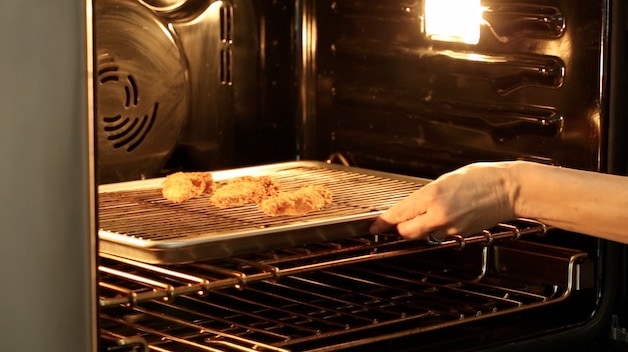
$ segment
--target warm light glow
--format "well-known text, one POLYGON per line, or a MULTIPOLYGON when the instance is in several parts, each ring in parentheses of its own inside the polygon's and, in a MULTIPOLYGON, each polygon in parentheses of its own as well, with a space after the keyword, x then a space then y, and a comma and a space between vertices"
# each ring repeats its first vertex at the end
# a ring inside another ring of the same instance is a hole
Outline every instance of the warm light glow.
POLYGON ((483 9, 479 0, 424 0, 424 27, 425 35, 433 40, 464 43, 471 44, 478 44, 480 36, 480 26, 483 22, 482 15, 483 9))

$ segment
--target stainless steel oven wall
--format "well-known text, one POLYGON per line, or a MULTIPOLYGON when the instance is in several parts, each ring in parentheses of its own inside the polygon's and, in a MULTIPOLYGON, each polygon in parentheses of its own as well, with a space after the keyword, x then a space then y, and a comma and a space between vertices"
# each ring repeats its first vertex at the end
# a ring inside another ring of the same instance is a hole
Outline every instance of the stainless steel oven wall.
MULTIPOLYGON (((191 18, 170 19, 187 58, 191 98, 190 110, 177 147, 167 166, 169 170, 180 168, 191 170, 212 170, 290 160, 295 159, 296 149, 294 110, 294 88, 293 57, 295 31, 293 27, 294 1, 258 0, 239 0, 221 1, 187 1, 187 3, 206 4, 207 8, 202 14, 191 18)), ((143 1, 147 3, 160 1, 143 1)))
POLYGON ((293 160, 296 152, 294 126, 292 53, 295 33, 292 27, 294 3, 287 1, 231 0, 227 1, 95 0, 97 71, 97 121, 99 182, 104 183, 162 176, 175 170, 213 170, 276 161, 293 160))
POLYGON ((606 67, 606 15, 607 1, 590 1, 574 6, 573 2, 560 0, 498 1, 482 0, 484 10, 479 42, 475 45, 431 40, 422 34, 423 1, 389 1, 303 1, 300 18, 305 31, 301 61, 306 63, 301 73, 302 101, 302 119, 305 123, 304 155, 320 158, 340 151, 355 164, 366 167, 400 169, 430 177, 471 161, 520 158, 599 171, 604 161, 603 145, 607 126, 602 75, 606 67))
POLYGON ((88 53, 87 12, 89 1, 75 0, 3 2, 0 8, 0 42, 2 46, 0 62, 0 197, 3 205, 0 214, 0 234, 3 242, 0 249, 0 351, 89 351, 94 349, 96 339, 95 300, 95 233, 92 222, 94 209, 91 157, 89 86, 90 77, 88 53))

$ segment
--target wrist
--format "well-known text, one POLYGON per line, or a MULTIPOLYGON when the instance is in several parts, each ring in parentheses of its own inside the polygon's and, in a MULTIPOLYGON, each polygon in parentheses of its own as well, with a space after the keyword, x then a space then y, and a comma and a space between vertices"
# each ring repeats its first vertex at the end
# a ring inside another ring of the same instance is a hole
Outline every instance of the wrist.
POLYGON ((522 184, 521 180, 525 177, 525 169, 528 162, 522 161, 514 161, 506 163, 504 180, 505 194, 507 195, 510 214, 513 219, 520 217, 525 217, 525 213, 523 210, 521 192, 522 194, 522 184))

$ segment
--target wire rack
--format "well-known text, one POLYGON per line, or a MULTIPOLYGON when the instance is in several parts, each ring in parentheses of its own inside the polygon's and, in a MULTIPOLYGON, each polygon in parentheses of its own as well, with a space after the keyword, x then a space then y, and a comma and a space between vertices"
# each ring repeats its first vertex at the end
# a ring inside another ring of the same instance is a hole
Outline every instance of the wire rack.
POLYGON ((555 303, 563 300, 583 285, 585 253, 518 240, 528 236, 543 235, 547 228, 535 222, 521 221, 515 224, 505 224, 476 236, 448 239, 436 246, 422 241, 406 241, 393 234, 360 237, 293 247, 222 259, 175 266, 153 265, 107 255, 101 257, 100 305, 103 336, 113 336, 141 338, 149 348, 161 351, 241 351, 334 350, 393 337, 397 334, 428 331, 469 321, 555 303), (465 263, 448 267, 441 264, 443 257, 453 258, 445 262, 465 263), (539 270, 530 267, 530 262, 540 266, 539 270), (418 264, 411 258, 422 258, 418 264))

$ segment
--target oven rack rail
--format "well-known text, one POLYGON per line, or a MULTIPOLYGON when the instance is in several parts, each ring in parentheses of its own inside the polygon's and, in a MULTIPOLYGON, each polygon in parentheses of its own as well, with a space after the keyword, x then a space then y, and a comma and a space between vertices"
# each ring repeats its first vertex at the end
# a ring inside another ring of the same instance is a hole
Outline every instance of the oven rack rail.
POLYGON ((201 295, 207 292, 232 287, 242 289, 251 283, 266 280, 278 280, 282 277, 316 271, 339 266, 447 248, 462 250, 468 245, 479 243, 487 247, 500 240, 517 240, 524 236, 544 236, 549 229, 546 225, 537 221, 525 219, 520 219, 512 222, 500 224, 494 228, 472 236, 450 236, 438 244, 423 240, 407 241, 392 233, 349 238, 338 241, 318 243, 269 251, 253 254, 195 263, 176 265, 161 265, 149 264, 104 253, 100 254, 101 262, 98 268, 100 277, 99 284, 101 294, 99 300, 100 307, 109 307, 121 305, 136 305, 137 303, 157 299, 171 300, 180 295, 195 294, 201 295), (203 274, 195 274, 196 270, 203 274))

